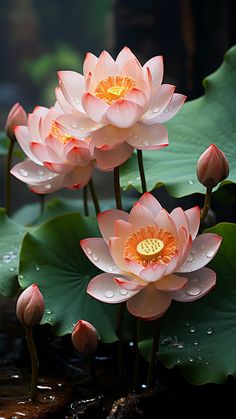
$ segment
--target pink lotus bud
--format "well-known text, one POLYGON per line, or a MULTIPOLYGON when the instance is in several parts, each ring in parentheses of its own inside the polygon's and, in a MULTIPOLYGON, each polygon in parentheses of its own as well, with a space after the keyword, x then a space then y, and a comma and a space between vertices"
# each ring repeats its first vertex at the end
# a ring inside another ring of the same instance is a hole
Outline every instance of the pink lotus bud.
POLYGON ((71 335, 73 344, 78 351, 79 352, 85 355, 87 355, 91 354, 96 351, 98 344, 99 336, 97 331, 93 325, 88 322, 83 320, 79 320, 74 327, 74 328, 71 335))
POLYGON ((229 173, 229 166, 228 161, 224 153, 215 145, 211 144, 200 157, 197 163, 197 176, 200 182, 206 187, 210 188, 214 188, 216 185, 227 177, 229 173))
POLYGON ((8 137, 12 140, 16 139, 15 138, 14 130, 17 125, 26 125, 27 123, 27 115, 25 111, 22 106, 18 103, 16 103, 11 109, 8 115, 5 126, 5 130, 8 137))
POLYGON ((19 297, 17 303, 16 310, 16 314, 20 322, 25 326, 33 326, 38 324, 41 320, 43 316, 44 312, 44 299, 39 289, 37 284, 33 284, 26 289, 25 289, 19 297))

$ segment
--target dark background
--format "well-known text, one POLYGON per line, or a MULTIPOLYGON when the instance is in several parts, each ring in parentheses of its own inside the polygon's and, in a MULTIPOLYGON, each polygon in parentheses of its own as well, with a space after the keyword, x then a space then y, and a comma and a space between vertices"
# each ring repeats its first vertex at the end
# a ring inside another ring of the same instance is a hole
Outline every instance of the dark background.
MULTIPOLYGON (((236 1, 230 0, 134 0, 0 0, 0 30, 1 54, 0 77, 0 129, 3 129, 6 115, 12 105, 18 101, 30 112, 36 104, 51 106, 54 102, 54 87, 57 83, 56 71, 62 69, 71 69, 81 71, 84 56, 87 50, 99 55, 103 48, 116 55, 124 45, 128 45, 143 63, 154 55, 163 55, 165 66, 165 81, 176 85, 176 91, 186 94, 190 100, 203 94, 202 79, 216 69, 222 61, 226 50, 235 43, 236 33, 235 17, 236 1)), ((15 192, 14 209, 21 205, 18 195, 29 201, 33 199, 26 186, 14 179, 13 186, 15 192)), ((0 205, 4 205, 4 160, 0 159, 0 205)), ((103 194, 104 174, 98 184, 103 194)))

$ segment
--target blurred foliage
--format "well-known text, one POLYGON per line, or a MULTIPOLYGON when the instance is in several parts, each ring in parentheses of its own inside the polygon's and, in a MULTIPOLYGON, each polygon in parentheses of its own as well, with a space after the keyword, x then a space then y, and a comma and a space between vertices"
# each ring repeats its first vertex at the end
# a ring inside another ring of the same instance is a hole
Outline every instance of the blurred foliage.
POLYGON ((34 83, 40 86, 40 100, 43 104, 48 105, 53 105, 55 101, 55 97, 54 90, 57 84, 57 71, 66 69, 81 72, 82 68, 83 59, 75 50, 75 49, 64 43, 57 44, 52 52, 48 52, 43 54, 33 61, 28 61, 23 62, 22 67, 25 73, 28 74, 34 83))

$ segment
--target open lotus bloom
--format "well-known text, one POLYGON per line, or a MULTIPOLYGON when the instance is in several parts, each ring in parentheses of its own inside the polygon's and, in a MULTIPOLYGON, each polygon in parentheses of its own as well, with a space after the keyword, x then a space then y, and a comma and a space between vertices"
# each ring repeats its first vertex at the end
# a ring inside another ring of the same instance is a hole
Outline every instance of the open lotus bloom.
POLYGON ((69 188, 80 188, 87 184, 91 178, 94 165, 94 148, 91 138, 81 140, 76 138, 69 134, 62 132, 55 121, 63 112, 54 107, 50 109, 43 107, 36 107, 32 114, 29 114, 27 126, 17 126, 15 129, 15 135, 21 147, 27 156, 28 159, 14 166, 11 173, 20 180, 28 184, 33 192, 44 194, 52 192, 64 187, 69 188))
POLYGON ((130 156, 134 148, 141 149, 158 149, 168 145, 167 129, 163 124, 175 115, 184 103, 186 96, 174 93, 175 86, 168 84, 162 84, 163 74, 163 60, 161 56, 152 57, 143 67, 129 48, 124 47, 115 60, 104 50, 98 58, 89 52, 84 60, 84 75, 71 71, 62 71, 58 72, 60 86, 56 88, 57 101, 66 114, 58 118, 58 122, 69 132, 81 138, 92 135, 95 146, 95 155, 99 165, 104 169, 112 166, 107 159, 115 153, 119 146, 119 157, 124 161, 130 156), (114 151, 105 157, 103 151, 112 149, 114 151))
POLYGON ((202 234, 196 237, 199 228, 200 216, 200 209, 196 207, 184 211, 180 207, 176 208, 169 214, 150 193, 145 193, 133 207, 130 214, 120 210, 109 210, 99 214, 98 219, 99 225, 103 238, 89 238, 81 241, 81 245, 88 258, 99 268, 104 272, 91 280, 86 291, 98 300, 109 303, 118 303, 126 301, 129 312, 135 316, 147 320, 153 320, 163 315, 169 307, 172 299, 177 301, 188 302, 198 299, 211 290, 216 281, 216 273, 205 266, 215 255, 220 245, 222 238, 215 234, 210 233, 202 234))

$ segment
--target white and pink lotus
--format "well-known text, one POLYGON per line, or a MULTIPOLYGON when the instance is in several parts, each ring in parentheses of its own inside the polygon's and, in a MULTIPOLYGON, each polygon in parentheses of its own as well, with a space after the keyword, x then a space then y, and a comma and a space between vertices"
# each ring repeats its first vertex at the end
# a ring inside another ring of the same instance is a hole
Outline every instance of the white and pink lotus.
POLYGON ((134 148, 141 149, 158 149, 168 145, 168 138, 167 129, 163 124, 174 116, 182 106, 187 96, 174 93, 175 86, 168 84, 162 84, 163 74, 163 60, 161 56, 152 57, 143 67, 129 48, 124 47, 115 60, 104 50, 98 58, 89 52, 84 61, 84 75, 71 71, 62 71, 58 72, 60 86, 56 88, 56 96, 59 104, 65 114, 58 118, 58 122, 63 129, 81 138, 87 137, 92 135, 95 147, 95 156, 98 162, 105 169, 110 169, 109 158, 113 153, 108 154, 108 160, 104 156, 103 150, 111 150, 121 156, 123 161, 127 160, 134 148), (119 147, 119 152, 115 150, 119 147))
POLYGON ((20 180, 28 184, 33 192, 43 194, 50 193, 62 188, 80 188, 86 185, 91 178, 94 165, 94 147, 91 138, 83 139, 82 140, 75 138, 69 134, 62 132, 55 121, 63 112, 56 107, 48 108, 38 106, 28 117, 27 126, 17 126, 15 129, 15 135, 21 147, 27 156, 28 159, 16 165, 12 168, 11 173, 20 180))
POLYGON ((169 214, 150 193, 145 193, 133 207, 130 214, 120 210, 109 210, 99 214, 98 219, 99 225, 103 238, 89 238, 81 241, 81 245, 88 258, 100 269, 104 272, 91 280, 86 291, 93 297, 103 302, 116 303, 127 301, 127 308, 132 315, 147 320, 153 320, 163 315, 169 307, 172 299, 177 301, 188 302, 196 300, 208 293, 215 284, 216 280, 216 273, 205 266, 215 255, 220 245, 222 238, 216 234, 208 233, 197 236, 200 219, 200 211, 198 206, 184 211, 181 207, 176 208, 169 214))

